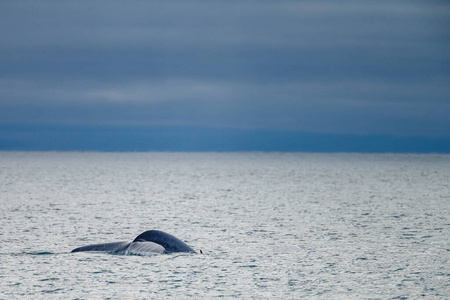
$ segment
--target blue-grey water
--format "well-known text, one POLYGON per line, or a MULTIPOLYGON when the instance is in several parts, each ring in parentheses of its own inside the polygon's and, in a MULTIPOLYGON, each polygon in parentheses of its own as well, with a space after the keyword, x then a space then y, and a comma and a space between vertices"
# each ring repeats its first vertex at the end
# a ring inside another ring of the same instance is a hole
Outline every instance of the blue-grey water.
POLYGON ((450 155, 260 153, 104 153, 0 152, 0 298, 163 298, 227 298, 412 299, 444 299, 450 296, 450 155), (129 240, 148 229, 159 229, 174 235, 205 254, 176 254, 141 256, 130 256, 99 253, 69 253, 73 248, 93 243, 129 240))

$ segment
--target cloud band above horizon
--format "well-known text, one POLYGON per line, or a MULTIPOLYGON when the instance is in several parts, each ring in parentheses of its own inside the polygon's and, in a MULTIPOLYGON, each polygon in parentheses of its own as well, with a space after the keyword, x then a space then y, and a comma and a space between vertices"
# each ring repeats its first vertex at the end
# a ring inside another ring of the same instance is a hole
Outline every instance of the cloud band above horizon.
POLYGON ((450 5, 444 2, 377 1, 352 1, 339 2, 287 1, 194 1, 189 3, 182 1, 101 1, 89 2, 49 1, 31 2, 3 1, 0 6, 0 124, 123 126, 176 126, 309 132, 321 134, 415 136, 437 138, 450 138, 450 34, 447 29, 450 24, 450 5))

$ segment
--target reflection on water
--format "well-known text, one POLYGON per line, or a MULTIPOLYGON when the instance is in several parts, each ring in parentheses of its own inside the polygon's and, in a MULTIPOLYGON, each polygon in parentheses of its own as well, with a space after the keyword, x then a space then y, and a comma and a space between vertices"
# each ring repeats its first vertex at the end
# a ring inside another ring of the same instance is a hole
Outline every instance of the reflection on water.
POLYGON ((1 228, 0 259, 0 298, 27 296, 42 297, 49 294, 65 298, 121 298, 182 297, 292 298, 311 297, 336 298, 445 297, 450 294, 449 275, 450 237, 450 156, 442 155, 303 154, 255 153, 238 154, 194 153, 44 153, 0 152, 0 224, 1 228), (131 256, 89 253, 68 253, 79 245, 127 240, 148 229, 159 229, 174 235, 205 254, 178 254, 143 256, 131 256))

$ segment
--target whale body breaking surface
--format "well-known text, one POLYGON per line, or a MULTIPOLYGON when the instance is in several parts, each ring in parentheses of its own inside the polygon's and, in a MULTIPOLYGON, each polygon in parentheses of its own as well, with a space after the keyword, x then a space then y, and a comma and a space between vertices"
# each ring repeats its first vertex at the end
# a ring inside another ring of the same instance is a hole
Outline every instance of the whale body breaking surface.
POLYGON ((192 248, 182 241, 170 234, 157 230, 151 230, 143 232, 130 242, 126 241, 107 243, 89 245, 76 248, 70 252, 104 252, 122 254, 127 254, 146 255, 158 253, 160 254, 178 252, 195 252, 192 248))

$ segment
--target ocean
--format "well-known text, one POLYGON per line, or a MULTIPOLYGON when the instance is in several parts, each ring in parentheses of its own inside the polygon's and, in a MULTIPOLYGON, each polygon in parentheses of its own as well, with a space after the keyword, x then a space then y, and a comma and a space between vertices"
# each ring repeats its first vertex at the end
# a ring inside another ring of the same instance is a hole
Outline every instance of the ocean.
POLYGON ((449 299, 450 293, 450 155, 428 154, 384 154, 248 153, 151 153, 45 152, 0 152, 0 298, 129 299, 174 298, 307 299, 449 299), (141 233, 151 229, 158 229, 174 235, 202 254, 186 253, 147 255, 117 255, 105 253, 69 253, 74 248, 89 244, 131 240, 141 233))

